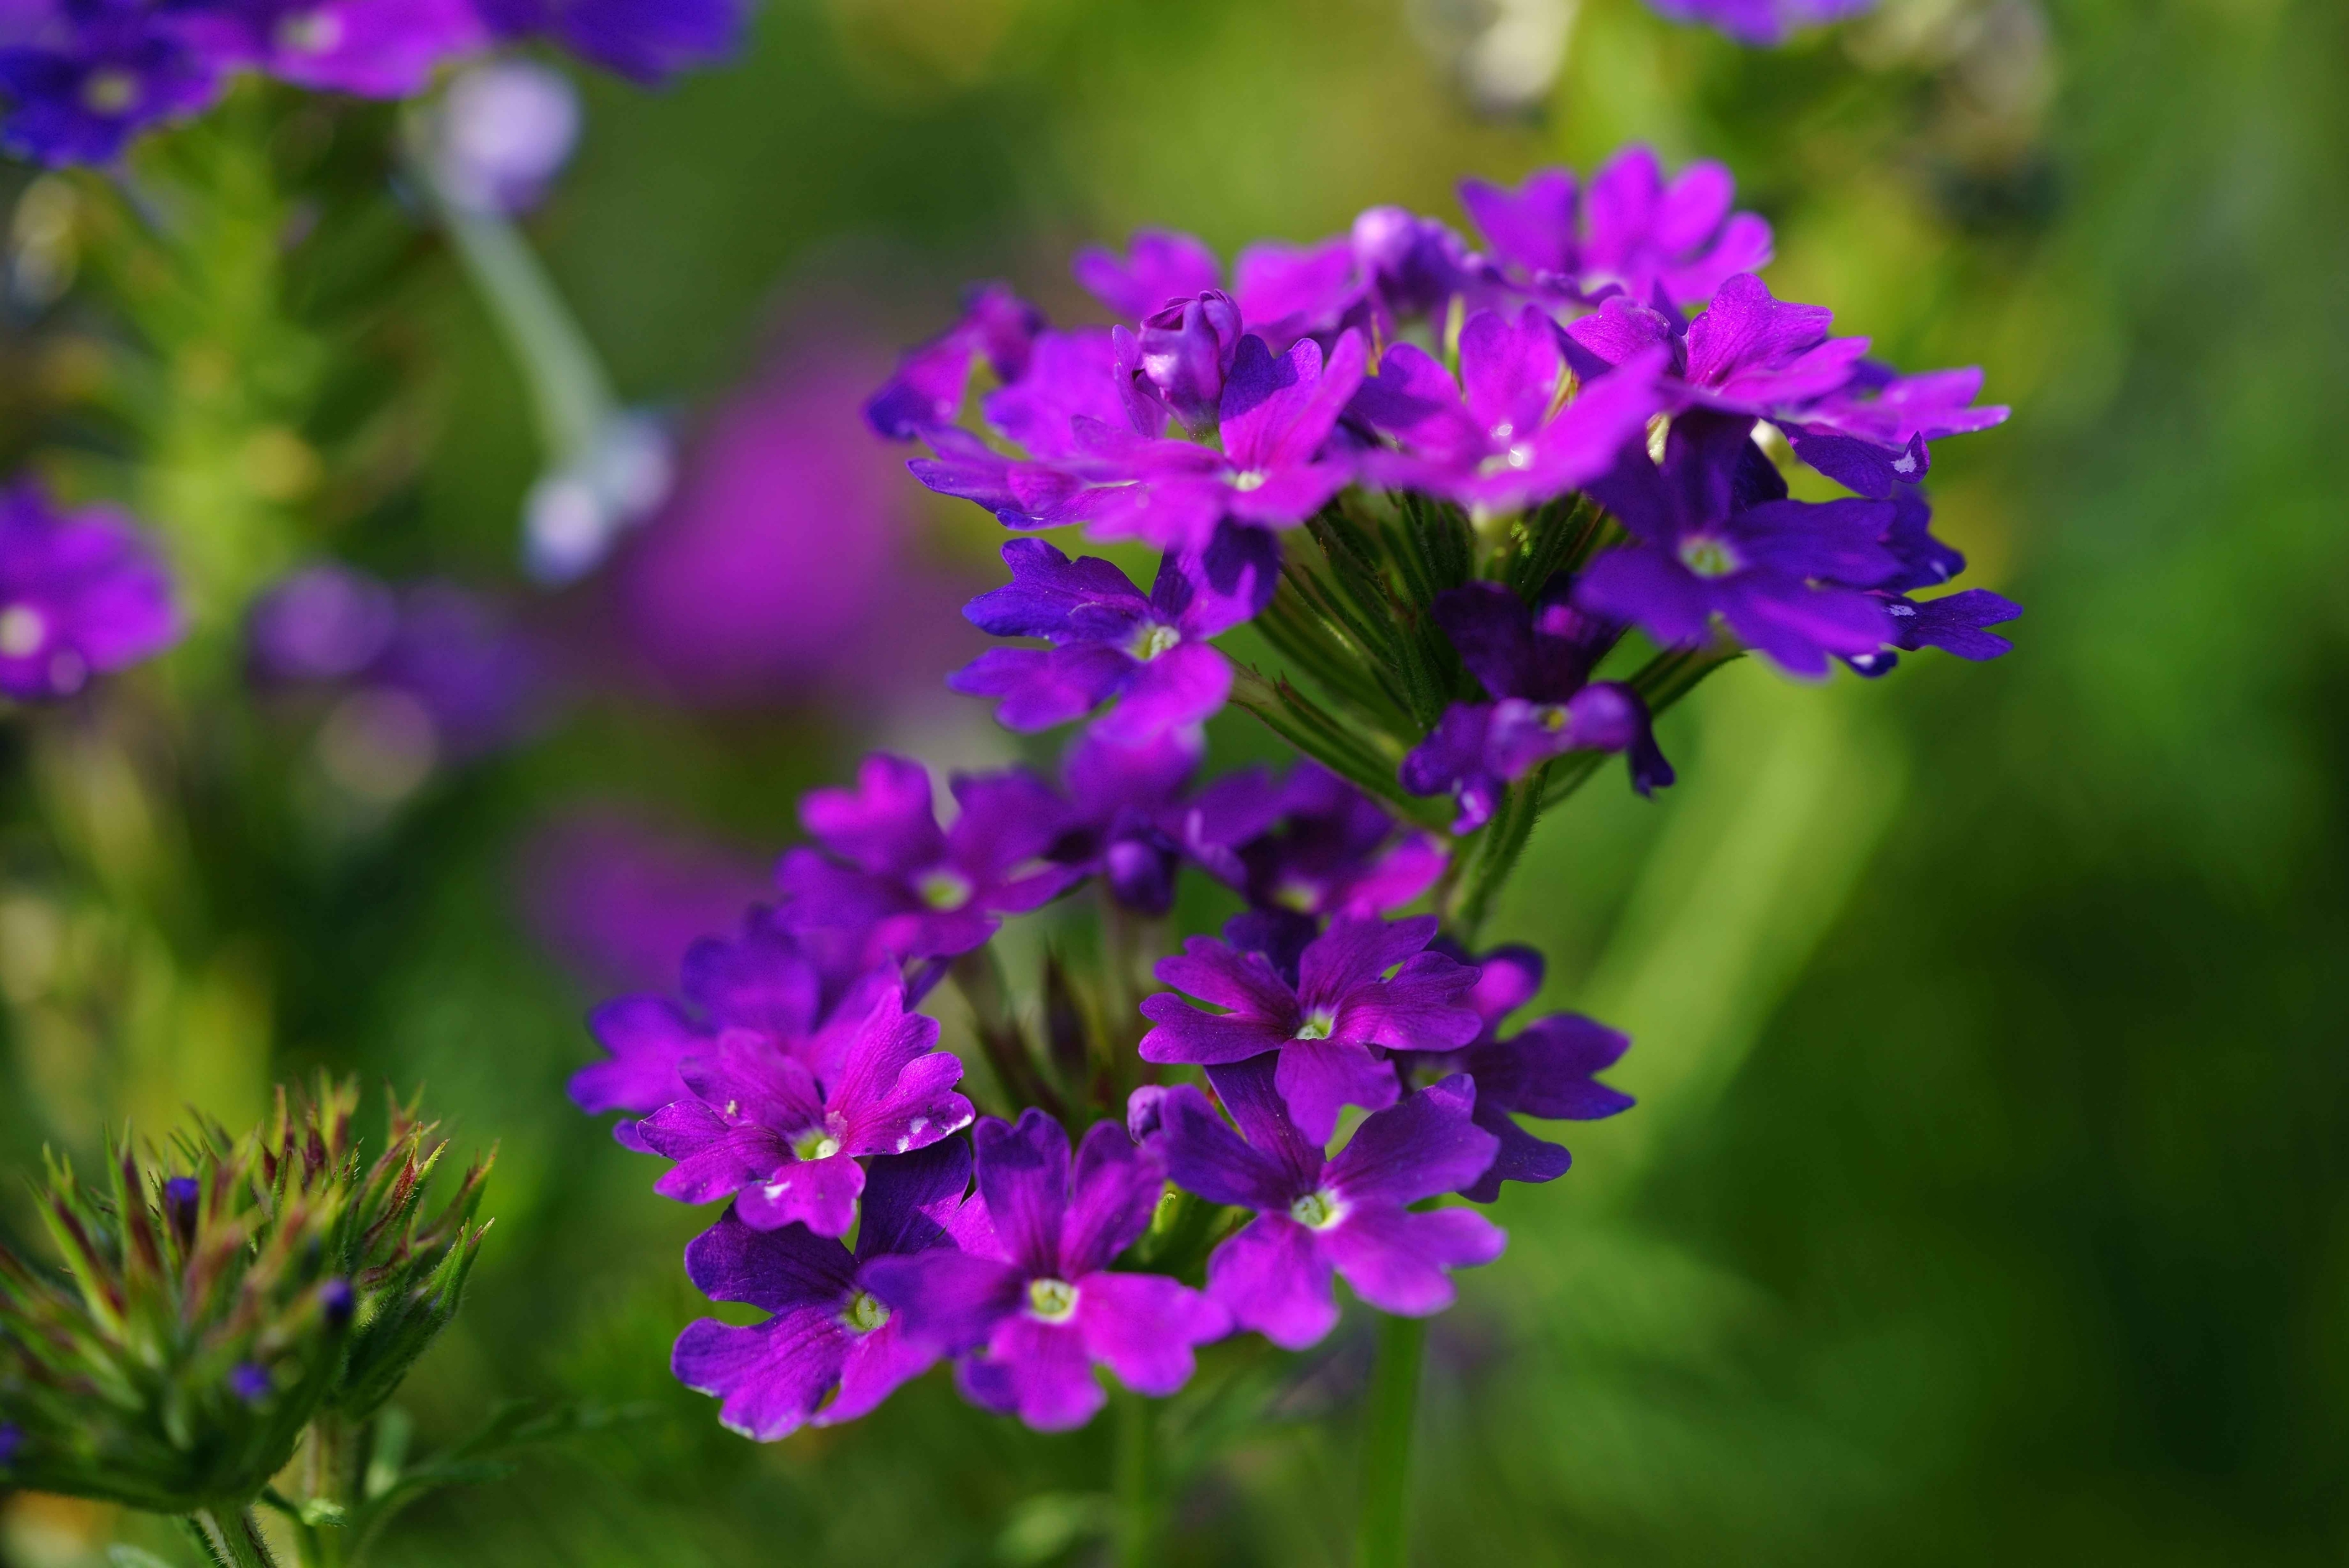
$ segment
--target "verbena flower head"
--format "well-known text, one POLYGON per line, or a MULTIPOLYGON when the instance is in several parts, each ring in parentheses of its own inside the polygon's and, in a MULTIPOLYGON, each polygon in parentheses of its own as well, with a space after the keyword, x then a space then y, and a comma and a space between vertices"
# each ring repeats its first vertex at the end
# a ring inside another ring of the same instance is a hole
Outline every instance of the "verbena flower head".
POLYGON ((1347 1104, 1379 1110, 1395 1103, 1400 1088, 1385 1051, 1447 1050, 1472 1041, 1483 1024, 1464 1001, 1476 971, 1427 950, 1438 923, 1428 916, 1390 922, 1341 917, 1303 950, 1293 984, 1262 953, 1245 953, 1213 939, 1190 938, 1182 953, 1160 961, 1155 971, 1162 981, 1225 1011, 1212 1013, 1169 992, 1147 997, 1142 1010, 1154 1023, 1139 1046, 1143 1061, 1164 1064, 1226 1064, 1277 1052, 1276 1087, 1305 1135, 1327 1142, 1347 1104))
POLYGON ((1208 1200, 1254 1211, 1256 1218, 1216 1250, 1208 1263, 1208 1291, 1240 1327, 1256 1330, 1284 1348, 1301 1349, 1324 1338, 1338 1318, 1331 1277, 1339 1274, 1371 1306, 1402 1315, 1424 1316, 1450 1306, 1454 1293, 1448 1270, 1492 1262, 1505 1248, 1504 1233, 1473 1210, 1448 1208, 1413 1213, 1409 1205, 1477 1183, 1493 1165, 1501 1145, 1471 1116, 1480 1087, 1457 1073, 1367 1117, 1335 1158, 1297 1124, 1277 1086, 1275 1059, 1268 1055, 1209 1069, 1210 1083, 1241 1131, 1234 1133, 1197 1088, 1185 1085, 1154 1094, 1149 1145, 1158 1152, 1176 1185, 1208 1200))
POLYGON ((1454 831, 1470 833, 1491 818, 1503 787, 1551 758, 1579 749, 1626 753, 1634 787, 1644 795, 1672 782, 1675 774, 1655 742, 1647 705, 1635 690, 1619 681, 1589 682, 1589 671, 1619 638, 1623 624, 1578 610, 1572 604, 1572 579, 1560 573, 1530 606, 1505 584, 1473 582, 1438 597, 1434 615, 1464 664, 1494 701, 1485 703, 1454 703, 1400 769, 1402 786, 1418 794, 1454 794, 1461 811, 1454 831))
POLYGON ((70 697, 95 675, 118 670, 157 654, 175 642, 182 628, 169 575, 149 543, 126 517, 106 507, 60 511, 33 483, 20 483, 0 497, 0 694, 24 702, 70 697))
POLYGON ((704 1318, 690 1324, 676 1342, 671 1369, 686 1386, 720 1398, 723 1425, 758 1441, 773 1441, 805 1425, 828 1426, 866 1415, 897 1387, 937 1361, 940 1352, 906 1333, 905 1320, 872 1292, 865 1274, 877 1259, 907 1257, 954 1245, 951 1231, 969 1182, 969 1147, 959 1139, 873 1162, 865 1187, 854 1250, 796 1223, 779 1229, 753 1229, 731 1210, 686 1249, 686 1270, 696 1287, 715 1301, 744 1303, 773 1314, 761 1324, 740 1327, 704 1318))
POLYGON ((1456 1190, 1479 1203, 1495 1200, 1503 1180, 1544 1184, 1564 1174, 1572 1163, 1568 1149, 1526 1132, 1514 1118, 1519 1114, 1545 1120, 1596 1120, 1617 1115, 1635 1104, 1630 1096, 1597 1081, 1596 1075, 1617 1063, 1630 1044, 1628 1037, 1579 1014, 1560 1012, 1533 1020, 1516 1034, 1504 1040, 1499 1032, 1507 1016, 1532 1000, 1543 982, 1544 960, 1532 949, 1512 945, 1476 957, 1480 975, 1467 1000, 1485 1023, 1477 1039, 1457 1052, 1411 1056, 1405 1072, 1424 1077, 1465 1074, 1475 1085, 1473 1121, 1498 1141, 1495 1158, 1485 1171, 1456 1190))
POLYGON ((960 1356, 957 1381, 969 1398, 1044 1430, 1083 1426, 1106 1402, 1092 1367, 1099 1363, 1135 1392, 1164 1397, 1181 1387, 1195 1369, 1194 1346, 1228 1333, 1230 1318, 1216 1302, 1163 1275, 1112 1271, 1110 1264, 1146 1230, 1165 1182, 1158 1157, 1135 1144, 1117 1121, 1098 1122, 1086 1133, 1071 1164, 1067 1133, 1055 1119, 1030 1108, 1013 1125, 989 1116, 975 1131, 977 1191, 988 1223, 967 1232, 962 1251, 936 1250, 871 1262, 863 1277, 916 1341, 960 1356))
POLYGON ((661 1195, 697 1204, 736 1194, 735 1215, 753 1229, 772 1230, 795 1221, 823 1236, 841 1236, 853 1225, 865 1178, 861 1158, 925 1148, 969 1125, 973 1107, 953 1086, 963 1075, 959 1059, 937 1049, 937 1022, 904 1010, 903 991, 894 984, 859 994, 860 1006, 842 1008, 828 1026, 802 1040, 782 1042, 761 1029, 727 1029, 679 1063, 676 1072, 689 1093, 639 1122, 635 1137, 647 1149, 678 1163, 655 1184, 661 1195))
POLYGON ((471 1167, 442 1206, 428 1213, 423 1201, 445 1147, 409 1108, 393 1106, 385 1152, 367 1161, 351 1134, 357 1088, 322 1082, 315 1096, 280 1096, 274 1116, 243 1138, 207 1123, 179 1135, 168 1150, 115 1150, 95 1188, 54 1164, 38 1204, 64 1274, 0 1249, 0 1388, 6 1388, 10 1439, 0 1469, 6 1483, 179 1514, 250 1501, 286 1461, 303 1428, 324 1410, 361 1421, 377 1411, 455 1313, 486 1227, 472 1222, 488 1164, 471 1167))
POLYGON ((1072 560, 1042 540, 1016 540, 1002 550, 1013 581, 971 602, 965 614, 975 625, 994 636, 1039 638, 1053 645, 1048 649, 991 649, 948 680, 954 691, 1001 699, 997 716, 1008 728, 1036 731, 1082 717, 1108 701, 1117 705, 1093 727, 1104 739, 1127 745, 1149 741, 1171 728, 1198 723, 1222 708, 1232 682, 1230 665, 1207 639, 1254 617, 1272 597, 1279 569, 1278 546, 1261 530, 1226 524, 1203 553, 1167 553, 1147 597, 1112 564, 1092 556, 1072 560))

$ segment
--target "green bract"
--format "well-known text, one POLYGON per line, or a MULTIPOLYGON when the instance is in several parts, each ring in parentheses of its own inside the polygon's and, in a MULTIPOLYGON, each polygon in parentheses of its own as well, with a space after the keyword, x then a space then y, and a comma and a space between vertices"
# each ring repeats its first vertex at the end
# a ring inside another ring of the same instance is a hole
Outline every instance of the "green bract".
POLYGON ((64 1266, 61 1272, 0 1249, 0 1481, 181 1515, 243 1507, 263 1492, 315 1418, 362 1420, 376 1411, 455 1312, 488 1222, 473 1223, 489 1160, 471 1165, 447 1200, 428 1215, 422 1199, 447 1146, 411 1106, 390 1103, 386 1147, 369 1162, 352 1135, 357 1087, 322 1078, 312 1094, 279 1092, 273 1116, 244 1137, 202 1119, 161 1147, 112 1147, 102 1180, 85 1184, 65 1160, 52 1158, 36 1202, 64 1266))

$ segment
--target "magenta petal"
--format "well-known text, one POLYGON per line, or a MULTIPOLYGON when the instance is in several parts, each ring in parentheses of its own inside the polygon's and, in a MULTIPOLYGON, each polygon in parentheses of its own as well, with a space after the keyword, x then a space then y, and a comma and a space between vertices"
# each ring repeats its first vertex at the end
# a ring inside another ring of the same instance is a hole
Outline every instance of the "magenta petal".
POLYGON ((736 1212, 729 1211, 713 1226, 688 1243, 685 1252, 686 1271, 695 1287, 714 1301, 745 1303, 776 1314, 812 1305, 836 1312, 854 1292, 854 1261, 839 1241, 813 1235, 802 1226, 763 1231, 748 1227, 736 1212))
POLYGON ((615 1109, 646 1114, 686 1096, 688 1091, 678 1074, 678 1065, 688 1054, 708 1048, 710 1037, 689 1023, 670 1002, 657 996, 630 996, 606 1002, 591 1013, 587 1025, 611 1058, 581 1069, 572 1076, 566 1088, 576 1105, 592 1116, 615 1109))
POLYGON ((1117 745, 1137 745, 1152 741, 1172 728, 1200 722, 1223 709, 1233 680, 1230 664, 1220 651, 1206 642, 1184 642, 1148 662, 1136 665, 1129 658, 1124 660, 1131 678, 1117 706, 1094 725, 1092 732, 1117 745))
POLYGON ((856 1201, 864 1188, 865 1173, 858 1161, 844 1152, 812 1160, 790 1160, 774 1169, 768 1180, 742 1186, 736 1198, 736 1211, 745 1224, 759 1230, 774 1230, 798 1221, 818 1236, 837 1237, 845 1234, 854 1222, 856 1201))
POLYGON ((1059 1121, 1033 1107, 1023 1111, 1015 1126, 989 1116, 979 1121, 974 1135, 978 1190, 984 1199, 1004 1257, 1040 1276, 1050 1274, 1059 1265, 1062 1228, 1068 1199, 1071 1160, 1067 1134, 1059 1121))
POLYGON ((1350 993, 1339 1009, 1333 1037, 1399 1050, 1444 1051, 1469 1044, 1483 1031, 1483 1020, 1465 1002, 1476 972, 1439 953, 1414 953, 1385 983, 1363 987, 1350 993))
POLYGON ((1144 1062, 1213 1064, 1239 1062, 1282 1047, 1291 1037, 1291 1028, 1241 1016, 1207 1014, 1181 999, 1164 992, 1144 998, 1140 1011, 1154 1023, 1139 1043, 1139 1052, 1144 1062))
POLYGON ((1344 1149, 1329 1163, 1324 1182, 1346 1199, 1405 1205, 1468 1185, 1491 1166, 1497 1152, 1495 1137, 1473 1123, 1475 1088, 1467 1075, 1455 1074, 1365 1119, 1344 1149))
POLYGON ((1228 1309, 1238 1327, 1257 1332, 1284 1349, 1299 1350, 1319 1342, 1334 1325, 1340 1314, 1332 1293, 1332 1266, 1316 1245, 1313 1233, 1284 1212, 1262 1214, 1218 1247, 1208 1261, 1208 1292, 1228 1309))
POLYGON ((1330 1040, 1292 1040, 1281 1050, 1276 1070, 1276 1085, 1299 1129, 1309 1137, 1325 1144, 1334 1134, 1341 1108, 1348 1104, 1377 1110, 1394 1104, 1401 1092, 1393 1065, 1375 1058, 1361 1045, 1330 1040))
POLYGON ((696 1320, 680 1334, 672 1354, 672 1372, 687 1386, 721 1398, 720 1420, 728 1428, 761 1442, 781 1438, 808 1421, 820 1400, 839 1378, 848 1335, 831 1308, 808 1308, 784 1314, 753 1327, 734 1327, 709 1319, 696 1320))
POLYGON ((947 678, 947 689, 964 695, 999 699, 995 717, 1006 728, 1025 732, 1047 729, 1081 718, 1115 694, 1136 670, 1136 661, 1121 650, 1094 643, 1051 649, 989 649, 947 678))
POLYGON ((1506 1236, 1480 1214, 1465 1209, 1445 1209, 1418 1214, 1384 1203, 1364 1203, 1321 1234, 1320 1246, 1339 1272, 1368 1304, 1398 1315, 1423 1316, 1448 1308, 1455 1295, 1448 1269, 1487 1263, 1501 1255, 1506 1236))
POLYGON ((1019 1268, 999 1260, 939 1248, 909 1255, 895 1255, 871 1259, 858 1274, 862 1285, 904 1320, 904 1330, 922 1345, 953 1355, 984 1342, 1006 1315, 1018 1310, 1022 1302, 1028 1276, 1019 1268))
MULTIPOLYGON (((1299 1005, 1308 1009, 1333 1007, 1376 983, 1381 975, 1423 950, 1437 932, 1438 921, 1425 916, 1392 921, 1341 916, 1332 921, 1327 931, 1307 947, 1299 961, 1299 1005)), ((1473 976, 1464 972, 1459 979, 1464 987, 1473 976)))
POLYGON ((1160 981, 1240 1016, 1286 1026, 1297 1017, 1297 996, 1260 954, 1243 954, 1211 938, 1193 937, 1185 940, 1183 953, 1160 960, 1153 971, 1160 981))
POLYGON ((1078 1148, 1071 1177, 1071 1194, 1059 1237, 1056 1277, 1068 1281, 1102 1268, 1146 1231, 1166 1179, 1158 1155, 1135 1144, 1119 1121, 1104 1120, 1089 1128, 1078 1148))
POLYGON ((926 1371, 939 1359, 939 1353, 905 1334, 902 1322, 895 1315, 876 1329, 848 1338, 841 1369, 836 1397, 813 1417, 811 1424, 823 1428, 855 1419, 874 1409, 899 1386, 926 1371))
POLYGON ((1003 1321, 982 1353, 967 1359, 958 1368, 958 1378, 967 1395, 983 1407, 1016 1416, 1033 1429, 1048 1431, 1074 1429, 1086 1424, 1106 1403, 1106 1394, 1093 1376, 1081 1333, 1074 1323, 1047 1324, 1019 1313, 1003 1321))
POLYGON ((919 763, 885 753, 874 753, 860 764, 856 789, 821 789, 810 793, 802 802, 801 814, 808 831, 833 853, 871 873, 903 875, 916 873, 937 862, 945 845, 935 820, 929 775, 919 763))
MULTIPOLYGON (((1155 1102, 1157 1130, 1153 1140, 1166 1164, 1168 1175, 1176 1185, 1213 1203, 1245 1207, 1261 1211, 1280 1209, 1309 1189, 1313 1172, 1292 1173, 1269 1153, 1249 1146, 1220 1118, 1196 1086, 1183 1085, 1159 1091, 1155 1102)), ((1318 1168, 1319 1161, 1317 1149, 1312 1161, 1318 1168)))
POLYGON ((1154 1274, 1094 1272, 1077 1279, 1078 1303, 1073 1321, 1090 1357, 1108 1366, 1131 1390, 1154 1397, 1172 1396, 1188 1380, 1196 1364, 1192 1347, 1230 1332, 1231 1317, 1222 1304, 1173 1279, 1154 1274))

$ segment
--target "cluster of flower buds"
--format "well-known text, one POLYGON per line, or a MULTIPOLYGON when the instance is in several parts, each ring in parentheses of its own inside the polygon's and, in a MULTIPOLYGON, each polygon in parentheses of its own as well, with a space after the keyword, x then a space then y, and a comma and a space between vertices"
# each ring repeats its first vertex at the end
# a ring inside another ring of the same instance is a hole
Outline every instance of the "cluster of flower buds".
POLYGON ((279 1096, 272 1117, 243 1138, 202 1122, 161 1148, 110 1150, 104 1179, 93 1186, 57 1162, 37 1200, 63 1272, 0 1249, 0 1482, 184 1516, 237 1511, 251 1502, 286 1463, 305 1429, 324 1416, 362 1423, 379 1408, 455 1313, 487 1225, 474 1221, 488 1161, 474 1164, 434 1210, 424 1204, 446 1147, 411 1108, 391 1104, 386 1148, 367 1161, 351 1131, 357 1089, 322 1079, 313 1094, 279 1096))
POLYGON ((1910 598, 1963 565, 1929 529, 1929 441, 1997 422, 1971 371, 1901 378, 1829 333, 1826 310, 1777 302, 1755 275, 1773 242, 1713 165, 1666 181, 1651 153, 1632 150, 1583 187, 1563 170, 1462 192, 1487 246, 1400 209, 1374 209, 1333 241, 1244 250, 1230 273, 1195 239, 1158 232, 1076 258, 1077 277, 1125 324, 1057 329, 999 285, 978 289, 956 327, 911 353, 866 409, 880 432, 928 444, 914 472, 1023 531, 1069 525, 1162 552, 1147 593, 1113 564, 1022 537, 1004 548, 1011 580, 969 605, 968 619, 1008 639, 950 678, 1022 732, 1085 721, 1053 781, 1024 768, 950 780, 956 819, 940 826, 926 770, 890 754, 802 802, 811 844, 783 855, 778 903, 687 958, 682 999, 626 997, 592 1020, 609 1057, 573 1081, 583 1108, 627 1111, 619 1140, 674 1163, 657 1190, 731 1208, 687 1253, 698 1286, 774 1314, 755 1327, 697 1322, 678 1343, 674 1369, 754 1438, 853 1417, 941 1358, 973 1401, 1048 1428, 1084 1423, 1104 1400, 1096 1366, 1141 1394, 1168 1395, 1192 1376, 1195 1346, 1242 1329, 1300 1348, 1335 1325, 1337 1278, 1381 1312, 1423 1317, 1453 1301, 1452 1271, 1493 1261, 1504 1237, 1470 1202, 1564 1174, 1568 1154, 1518 1122, 1610 1116, 1631 1102, 1599 1080, 1630 1042, 1572 1012, 1506 1025, 1541 990, 1542 959, 1522 947, 1475 953, 1475 934, 1538 815, 1619 753, 1643 794, 1671 782, 1651 715, 1748 648, 1795 676, 1878 672, 1922 644, 1980 659, 2006 646, 1981 628, 2019 612, 1990 593, 1910 598), (1050 957, 1025 1022, 989 944, 1002 923, 1092 884, 1101 895, 1102 961, 1090 978, 1050 957), (1205 719, 1239 703, 1306 754, 1284 779, 1257 768, 1202 783, 1205 719), (935 1023, 910 1010, 949 975, 970 1007, 999 1116, 978 1117, 935 1023), (1163 940, 1186 867, 1245 902, 1216 936, 1163 940), (1211 639, 1252 623, 1288 668, 1278 680, 1235 666, 1211 639), (1794 501, 1773 452, 1803 460, 1854 493, 1836 502, 1794 501), (982 363, 984 432, 957 422, 982 363))
POLYGON ((730 53, 743 31, 747 0, 30 0, 0 9, 0 88, 10 106, 0 137, 11 150, 54 164, 106 162, 147 128, 198 113, 215 102, 233 76, 248 70, 303 87, 379 98, 405 98, 425 90, 442 64, 506 41, 543 38, 609 69, 647 84, 730 53))

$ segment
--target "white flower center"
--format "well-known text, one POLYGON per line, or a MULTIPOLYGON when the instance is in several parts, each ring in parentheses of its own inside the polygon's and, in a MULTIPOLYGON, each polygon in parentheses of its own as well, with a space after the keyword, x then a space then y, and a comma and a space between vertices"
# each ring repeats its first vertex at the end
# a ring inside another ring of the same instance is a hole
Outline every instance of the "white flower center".
POLYGON ((1233 488, 1244 493, 1255 491, 1267 483, 1269 476, 1264 472, 1252 470, 1237 473, 1230 482, 1233 488))
POLYGON ((109 117, 126 116, 138 106, 143 96, 141 82, 134 73, 117 68, 103 68, 93 72, 84 80, 80 95, 84 107, 94 114, 109 117))
POLYGON ((802 1161, 821 1160, 838 1155, 842 1147, 841 1140, 826 1128, 817 1127, 803 1132, 793 1138, 792 1147, 796 1158, 802 1161))
POLYGON ((975 890, 970 880, 952 869, 941 867, 925 874, 916 883, 916 892, 922 902, 933 909, 947 913, 961 909, 969 901, 975 890))
POLYGON ((1053 1324, 1064 1322, 1072 1316, 1077 1305, 1078 1293, 1074 1284, 1057 1279, 1041 1278, 1030 1281, 1028 1291, 1028 1313, 1038 1321, 1053 1324))
POLYGON ((838 1320, 844 1325, 857 1334, 868 1334, 885 1325, 891 1316, 889 1308, 876 1298, 863 1291, 858 1291, 853 1296, 838 1320))
POLYGON ((293 54, 324 55, 338 47, 343 40, 344 29, 341 18, 327 10, 293 13, 282 18, 275 29, 274 39, 277 48, 293 54))
POLYGON ((1137 632, 1127 649, 1133 658, 1145 662, 1153 660, 1179 645, 1183 635, 1174 628, 1153 622, 1146 625, 1137 632))
POLYGON ((1301 1224, 1317 1231, 1328 1229, 1342 1217, 1343 1208, 1336 1195, 1326 1188, 1299 1198, 1289 1205, 1289 1216, 1301 1224))
POLYGON ((0 654, 12 658, 27 658, 38 653, 47 641, 49 631, 47 618, 36 608, 27 604, 16 604, 0 611, 0 654))
POLYGON ((1723 577, 1740 570, 1744 564, 1733 546, 1725 540, 1714 535, 1699 534, 1689 536, 1681 543, 1678 553, 1680 560, 1693 575, 1709 579, 1723 577))
POLYGON ((1303 1041, 1318 1041, 1329 1039, 1333 1032, 1335 1020, 1334 1012, 1328 1009, 1316 1009, 1308 1014, 1292 1037, 1303 1041))

